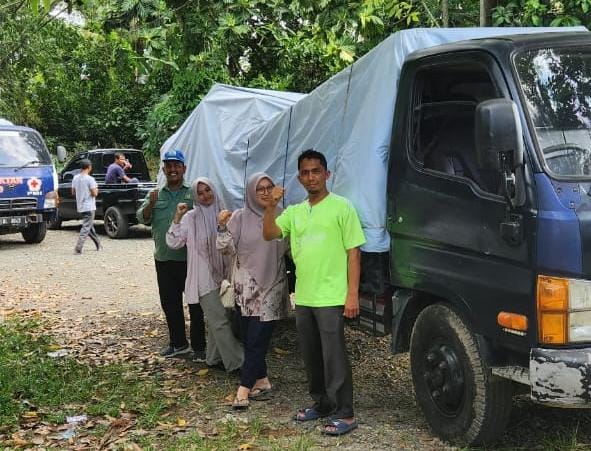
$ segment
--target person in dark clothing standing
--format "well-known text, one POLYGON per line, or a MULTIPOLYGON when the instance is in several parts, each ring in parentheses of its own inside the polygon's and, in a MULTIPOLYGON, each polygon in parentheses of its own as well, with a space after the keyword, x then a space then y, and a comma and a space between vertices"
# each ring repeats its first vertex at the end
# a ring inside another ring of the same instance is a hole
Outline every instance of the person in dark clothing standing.
POLYGON ((155 246, 154 257, 161 305, 165 315, 169 331, 169 345, 161 351, 160 355, 167 358, 191 352, 192 345, 194 356, 193 361, 205 361, 205 329, 203 311, 199 304, 189 304, 191 346, 187 341, 185 329, 183 306, 183 294, 187 270, 187 253, 185 247, 175 250, 169 248, 166 243, 166 233, 172 221, 179 203, 193 204, 193 197, 191 187, 183 181, 186 169, 184 155, 180 150, 170 150, 163 155, 163 169, 166 179, 165 186, 155 189, 148 194, 137 212, 138 223, 151 225, 151 231, 155 246))

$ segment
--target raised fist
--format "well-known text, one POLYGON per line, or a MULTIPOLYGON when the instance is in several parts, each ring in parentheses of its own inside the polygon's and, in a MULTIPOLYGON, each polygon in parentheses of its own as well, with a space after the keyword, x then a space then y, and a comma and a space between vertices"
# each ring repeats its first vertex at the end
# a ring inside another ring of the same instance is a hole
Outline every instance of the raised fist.
POLYGON ((277 186, 274 186, 271 192, 271 200, 270 202, 271 206, 275 207, 283 197, 285 191, 283 187, 281 186, 275 185, 277 186))
POLYGON ((149 201, 152 206, 157 202, 159 193, 158 187, 149 193, 149 201))
POLYGON ((219 212, 218 217, 218 223, 221 227, 225 227, 232 215, 232 212, 228 210, 223 210, 219 212))

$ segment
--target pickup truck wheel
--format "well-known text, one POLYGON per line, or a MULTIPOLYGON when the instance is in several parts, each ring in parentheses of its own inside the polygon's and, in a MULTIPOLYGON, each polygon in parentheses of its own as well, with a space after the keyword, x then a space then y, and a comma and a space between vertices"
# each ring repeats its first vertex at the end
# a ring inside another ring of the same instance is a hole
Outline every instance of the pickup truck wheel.
POLYGON ((419 315, 415 323, 411 338, 410 358, 412 375, 416 398, 430 426, 438 436, 454 444, 469 445, 483 444, 488 445, 500 439, 509 419, 512 403, 513 387, 510 381, 493 376, 482 357, 475 337, 461 317, 447 306, 440 303, 426 307, 419 315))
POLYGON ((47 229, 47 222, 40 222, 38 223, 30 223, 21 233, 26 243, 32 244, 39 243, 43 241, 46 235, 47 229))
POLYGON ((129 225, 128 218, 122 213, 118 207, 112 206, 107 209, 104 216, 104 224, 105 230, 108 236, 115 239, 119 238, 123 238, 127 236, 128 232, 129 225))
POLYGON ((53 230, 58 230, 60 229, 62 224, 62 220, 60 217, 58 212, 56 212, 53 218, 48 223, 48 229, 53 230))

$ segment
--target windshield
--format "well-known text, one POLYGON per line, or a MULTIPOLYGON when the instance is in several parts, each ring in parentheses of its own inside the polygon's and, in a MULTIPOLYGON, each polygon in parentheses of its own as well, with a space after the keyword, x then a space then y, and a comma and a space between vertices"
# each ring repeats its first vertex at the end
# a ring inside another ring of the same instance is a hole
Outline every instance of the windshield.
POLYGON ((591 50, 586 48, 569 47, 569 48, 547 48, 524 51, 516 56, 515 63, 520 82, 520 87, 526 100, 527 111, 534 126, 534 134, 547 166, 552 173, 559 176, 574 176, 586 178, 591 177, 590 157, 591 151, 591 50))
POLYGON ((42 140, 39 135, 33 132, 24 130, 0 130, 0 167, 19 167, 24 165, 51 164, 51 158, 42 140))

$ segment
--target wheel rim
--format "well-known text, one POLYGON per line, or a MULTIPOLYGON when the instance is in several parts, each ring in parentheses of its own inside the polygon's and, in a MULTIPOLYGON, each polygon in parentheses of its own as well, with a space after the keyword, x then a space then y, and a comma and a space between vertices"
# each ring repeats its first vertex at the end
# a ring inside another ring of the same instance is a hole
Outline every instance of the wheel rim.
POLYGON ((118 224, 116 219, 112 213, 110 213, 106 216, 105 220, 106 226, 107 231, 111 234, 116 234, 118 230, 118 224))
POLYGON ((433 402, 444 415, 450 416, 454 416, 461 410, 464 398, 464 376, 460 362, 453 348, 445 344, 438 344, 431 347, 427 353, 425 359, 425 371, 423 376, 429 391, 429 394, 433 402))

